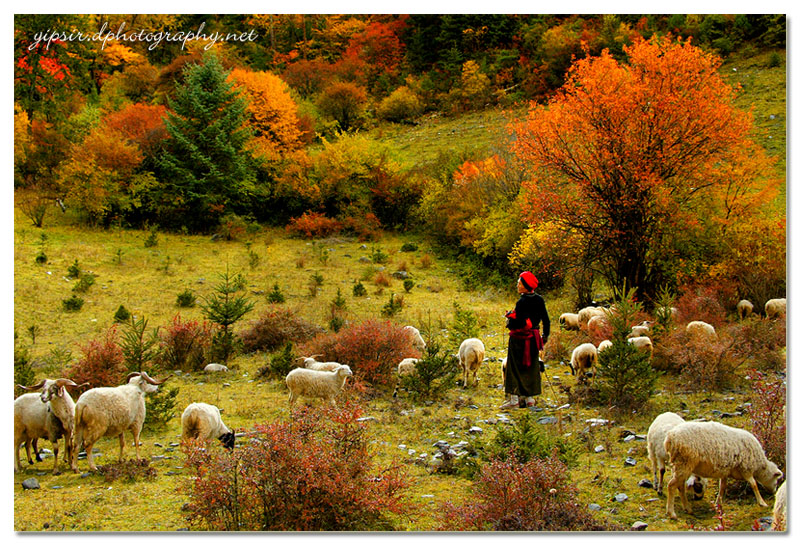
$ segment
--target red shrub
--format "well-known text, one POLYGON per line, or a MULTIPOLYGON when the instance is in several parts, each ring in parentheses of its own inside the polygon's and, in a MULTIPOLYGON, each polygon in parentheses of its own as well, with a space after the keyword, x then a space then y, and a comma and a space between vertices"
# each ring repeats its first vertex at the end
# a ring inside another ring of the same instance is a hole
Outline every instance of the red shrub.
POLYGON ((276 422, 257 426, 248 443, 230 453, 215 449, 196 449, 190 444, 184 445, 188 458, 187 465, 195 469, 196 477, 187 483, 189 500, 187 517, 191 524, 211 531, 234 530, 259 531, 343 531, 392 530, 394 526, 388 514, 402 514, 407 510, 402 494, 407 485, 398 465, 376 469, 368 450, 367 428, 356 420, 363 414, 360 408, 347 405, 340 409, 331 408, 298 410, 289 422, 276 422))
POLYGON ((394 385, 396 366, 403 358, 421 356, 412 346, 410 337, 402 327, 388 320, 368 320, 360 323, 349 326, 337 332, 318 337, 300 349, 298 353, 323 354, 325 360, 349 365, 353 371, 355 380, 366 382, 374 386, 394 385))
POLYGON ((77 383, 89 382, 91 387, 114 386, 122 383, 128 371, 125 365, 122 350, 118 344, 118 337, 116 325, 109 328, 103 336, 88 341, 85 345, 79 347, 84 354, 74 366, 68 371, 67 376, 77 383))
POLYGON ((717 327, 723 325, 726 315, 726 308, 731 308, 735 306, 736 302, 734 290, 730 287, 711 286, 707 285, 690 287, 677 300, 675 305, 678 309, 680 318, 686 322, 701 320, 717 327))
POLYGON ((382 237, 381 224, 377 217, 370 212, 362 216, 348 216, 343 219, 342 224, 344 230, 353 234, 357 237, 359 241, 373 241, 378 240, 382 237))
POLYGON ((757 437, 763 448, 767 457, 781 468, 786 469, 786 383, 784 379, 776 376, 770 379, 766 374, 753 370, 748 375, 752 388, 750 415, 752 433, 757 437))
POLYGON ((684 379, 684 386, 691 391, 718 390, 730 386, 737 381, 736 369, 742 366, 746 360, 738 356, 733 349, 735 341, 718 329, 719 338, 715 341, 692 337, 681 327, 663 337, 659 343, 654 346, 653 365, 655 369, 679 372, 684 379))
POLYGON ((246 353, 258 350, 271 351, 289 342, 300 343, 308 341, 324 331, 323 329, 297 316, 294 310, 275 305, 271 305, 260 317, 250 323, 250 328, 240 333, 240 338, 243 344, 243 348, 246 353))
POLYGON ((160 331, 160 344, 161 350, 159 360, 159 364, 166 369, 197 370, 203 369, 208 362, 207 351, 210 347, 213 334, 213 325, 207 322, 189 321, 181 321, 180 315, 176 314, 168 327, 160 331))
POLYGON ((566 466, 555 457, 544 459, 535 459, 523 464, 512 455, 506 460, 494 459, 482 468, 469 496, 463 504, 458 506, 446 502, 443 508, 441 530, 508 531, 579 531, 614 530, 593 517, 577 500, 577 490, 570 482, 566 466))
POLYGON ((291 219, 286 227, 287 232, 308 238, 326 237, 339 232, 343 229, 341 222, 333 218, 329 218, 323 214, 318 212, 305 212, 301 217, 291 219))

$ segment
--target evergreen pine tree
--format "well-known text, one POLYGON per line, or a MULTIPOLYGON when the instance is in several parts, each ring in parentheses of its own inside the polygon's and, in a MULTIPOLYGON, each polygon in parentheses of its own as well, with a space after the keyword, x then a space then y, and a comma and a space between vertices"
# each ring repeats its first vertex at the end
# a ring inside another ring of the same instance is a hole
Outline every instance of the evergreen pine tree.
POLYGON ((188 66, 185 73, 185 83, 177 89, 175 99, 170 101, 171 112, 164 123, 170 138, 158 160, 161 188, 155 196, 159 224, 175 228, 183 226, 195 231, 204 231, 217 225, 223 213, 243 208, 249 195, 253 192, 255 179, 251 156, 244 148, 251 134, 244 124, 246 117, 246 102, 227 80, 228 73, 214 54, 206 54, 202 63, 188 66))

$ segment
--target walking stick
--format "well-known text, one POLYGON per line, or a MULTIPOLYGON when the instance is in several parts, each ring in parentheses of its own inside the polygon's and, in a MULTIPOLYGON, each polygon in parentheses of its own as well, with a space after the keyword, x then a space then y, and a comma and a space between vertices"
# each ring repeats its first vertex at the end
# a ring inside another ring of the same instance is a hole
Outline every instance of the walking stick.
MULTIPOLYGON (((562 415, 561 410, 565 408, 569 408, 569 404, 565 404, 558 407, 556 410, 557 423, 560 435, 563 433, 562 420, 562 415)), ((556 393, 553 388, 548 375, 546 371, 546 368, 543 364, 543 373, 546 379, 548 385, 550 389, 555 401, 557 401, 556 393)))

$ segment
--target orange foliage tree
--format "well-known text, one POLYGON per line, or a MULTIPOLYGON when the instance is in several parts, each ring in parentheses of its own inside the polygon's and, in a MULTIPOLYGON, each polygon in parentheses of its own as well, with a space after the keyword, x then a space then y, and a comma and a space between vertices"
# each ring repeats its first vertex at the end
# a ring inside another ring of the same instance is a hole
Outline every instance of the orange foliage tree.
POLYGON ((512 148, 531 170, 531 178, 523 185, 526 192, 524 214, 531 230, 550 224, 615 288, 636 286, 640 295, 649 301, 661 285, 672 283, 682 260, 708 259, 692 240, 733 211, 741 222, 775 182, 770 176, 768 159, 749 138, 752 126, 751 115, 733 106, 734 91, 717 73, 722 60, 683 41, 655 37, 648 41, 639 39, 625 49, 629 63, 618 62, 607 52, 575 62, 562 89, 545 105, 532 105, 525 120, 512 125, 519 137, 512 148))
POLYGON ((255 72, 243 69, 233 69, 229 76, 229 81, 235 82, 235 88, 241 91, 248 101, 247 112, 249 116, 247 126, 252 130, 254 137, 252 144, 254 155, 273 159, 284 153, 298 149, 301 145, 301 135, 296 104, 290 95, 288 85, 278 76, 268 72, 255 72))

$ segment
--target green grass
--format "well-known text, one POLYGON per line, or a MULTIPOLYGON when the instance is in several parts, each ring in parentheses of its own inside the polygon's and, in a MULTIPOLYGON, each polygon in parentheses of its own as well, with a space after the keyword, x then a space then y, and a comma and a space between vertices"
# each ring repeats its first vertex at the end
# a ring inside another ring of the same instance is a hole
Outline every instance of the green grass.
MULTIPOLYGON (((373 246, 342 238, 320 242, 332 251, 326 263, 321 263, 307 241, 289 238, 280 230, 266 230, 248 239, 262 260, 252 270, 244 241, 212 242, 208 237, 159 234, 158 246, 144 249, 145 230, 93 230, 77 227, 59 214, 46 219, 48 264, 34 264, 40 232, 17 212, 15 227, 15 326, 23 343, 31 344, 24 331, 34 323, 41 329, 29 353, 38 363, 56 346, 80 353, 79 346, 108 328, 119 304, 150 320, 150 326, 165 325, 179 311, 184 318, 201 318, 200 308, 177 309, 174 298, 188 286, 199 295, 207 295, 224 267, 244 274, 257 309, 245 318, 255 318, 266 305, 266 295, 276 282, 300 315, 321 325, 327 324, 329 306, 339 287, 347 302, 349 321, 377 316, 391 293, 402 293, 402 281, 393 279, 380 296, 373 281, 365 281, 368 297, 352 298, 352 285, 371 265, 358 262, 373 246), (87 303, 78 313, 61 312, 60 300, 70 295, 72 283, 65 280, 66 268, 75 260, 99 276, 85 296, 87 303), (312 272, 320 272, 325 280, 317 298, 310 297, 307 287, 312 272), (116 261, 119 248, 123 249, 121 265, 116 261), (171 263, 167 272, 163 270, 167 255, 171 263), (305 268, 297 268, 299 258, 305 259, 305 268)), ((387 396, 366 401, 373 451, 380 465, 404 459, 411 483, 408 500, 420 508, 412 518, 397 520, 403 530, 428 531, 437 528, 437 507, 445 501, 461 502, 471 483, 464 478, 431 474, 427 468, 412 463, 399 444, 431 456, 435 440, 472 441, 467 431, 473 424, 484 428, 484 441, 490 440, 499 424, 489 424, 503 398, 498 358, 505 356, 503 312, 514 304, 513 293, 460 291, 457 277, 447 271, 454 265, 438 258, 428 270, 420 267, 420 257, 429 250, 423 241, 414 240, 421 248, 413 253, 398 252, 409 237, 388 235, 375 244, 390 255, 387 272, 395 271, 403 262, 418 284, 405 298, 405 307, 396 320, 424 327, 428 324, 445 340, 445 348, 452 353, 457 345, 441 332, 452 321, 453 300, 477 314, 488 358, 480 370, 478 389, 453 390, 441 401, 429 406, 387 396), (442 291, 426 290, 436 284, 442 291)), ((83 478, 70 472, 52 477, 50 457, 30 468, 14 476, 15 530, 171 531, 188 526, 180 508, 188 499, 181 488, 191 476, 178 449, 164 450, 180 439, 179 418, 173 418, 164 429, 144 429, 141 456, 169 455, 153 464, 160 474, 154 481, 105 483, 97 474, 83 478), (35 475, 43 487, 37 491, 23 491, 19 483, 35 475)), ((712 417, 711 408, 730 412, 746 399, 742 393, 687 394, 669 377, 660 384, 660 394, 640 413, 615 419, 607 429, 593 431, 582 441, 587 418, 612 418, 605 410, 575 406, 563 412, 563 431, 578 445, 579 461, 569 474, 580 491, 580 502, 601 504, 601 516, 628 526, 637 520, 648 522, 650 530, 686 530, 690 522, 703 529, 718 523, 708 498, 713 498, 715 484, 689 517, 678 508, 679 521, 671 521, 664 516, 664 500, 636 483, 650 477, 644 442, 622 443, 619 439, 624 428, 644 435, 652 418, 664 410, 677 410, 682 401, 688 406, 689 417, 712 417), (619 491, 631 498, 621 505, 609 501, 619 491), (637 467, 626 468, 622 461, 629 455, 637 459, 637 467), (595 444, 605 444, 606 452, 595 454, 595 444)), ((220 378, 197 375, 173 377, 167 384, 179 387, 178 414, 191 401, 205 401, 221 407, 227 424, 238 430, 289 416, 286 389, 281 380, 251 382, 265 361, 264 353, 236 357, 229 365, 233 371, 220 378)), ((747 530, 754 519, 769 515, 769 510, 757 507, 751 493, 726 499, 724 516, 732 529, 747 530)), ((557 385, 573 385, 573 378, 559 362, 548 362, 548 374, 555 391, 544 385, 545 416, 567 401, 557 385)), ((98 441, 100 465, 118 459, 118 442, 112 437, 98 441)), ((565 300, 551 296, 547 301, 552 317, 569 308, 565 300)), ((725 423, 748 428, 747 417, 736 417, 725 423)), ((86 461, 79 461, 80 471, 87 471, 86 461)), ((39 363, 37 378, 45 376, 39 363)), ((129 443, 125 454, 134 455, 129 443)))

